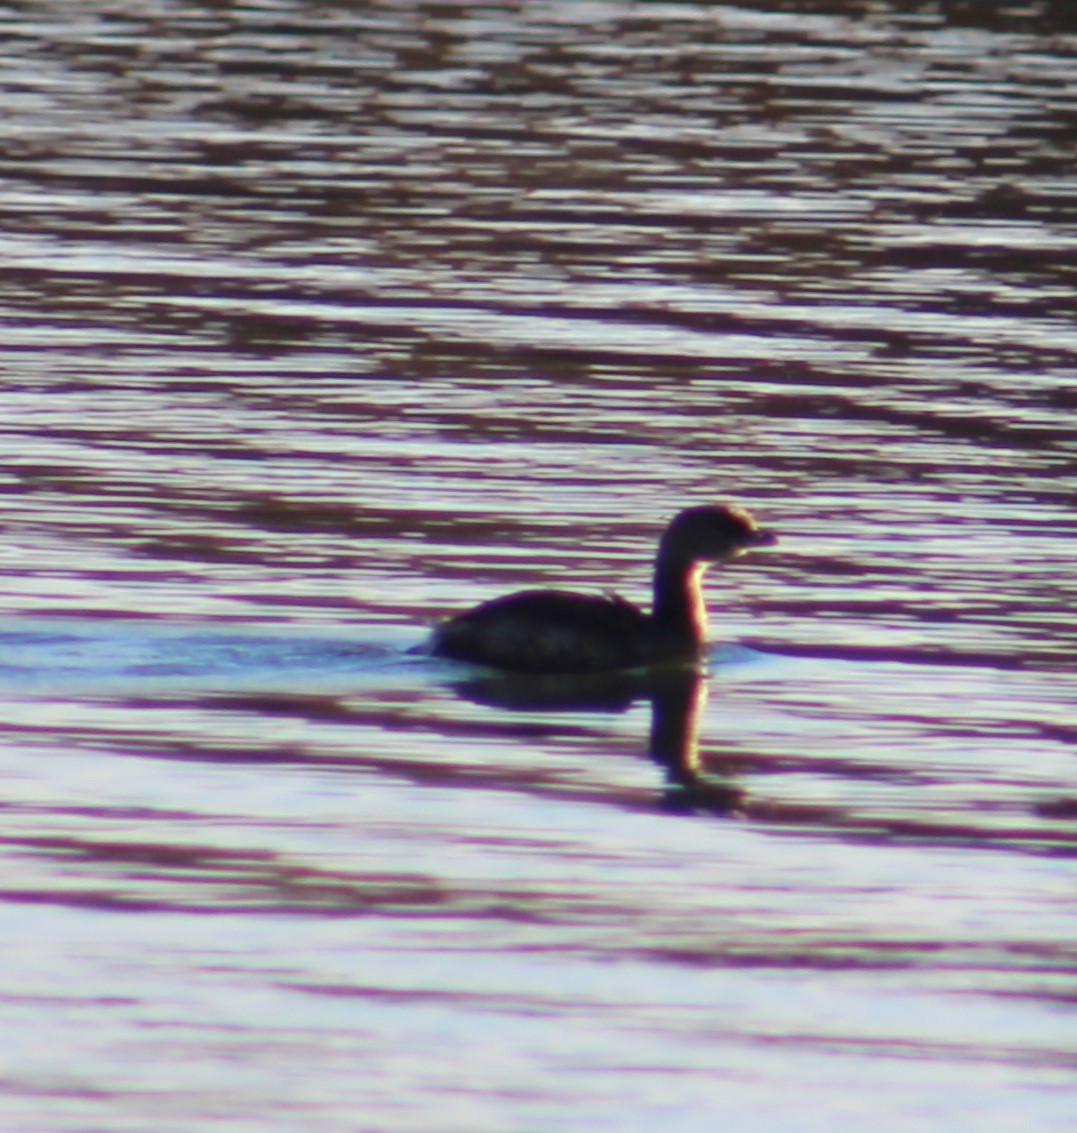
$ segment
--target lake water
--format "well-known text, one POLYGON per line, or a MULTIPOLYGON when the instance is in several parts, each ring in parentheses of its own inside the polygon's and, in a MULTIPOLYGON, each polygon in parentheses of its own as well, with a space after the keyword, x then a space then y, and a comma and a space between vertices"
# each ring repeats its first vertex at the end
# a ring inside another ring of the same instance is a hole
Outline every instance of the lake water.
POLYGON ((1066 1131, 1077 1116, 1077 570, 1077 176, 1077 23, 1069 3, 530 3, 52 2, 0 17, 0 492, 0 1127, 16 1131, 545 1131, 1066 1131), (716 499, 744 502, 782 539, 708 579, 714 650, 704 681, 525 689, 410 652, 437 618, 516 587, 564 585, 646 599, 656 536, 679 508, 716 499))

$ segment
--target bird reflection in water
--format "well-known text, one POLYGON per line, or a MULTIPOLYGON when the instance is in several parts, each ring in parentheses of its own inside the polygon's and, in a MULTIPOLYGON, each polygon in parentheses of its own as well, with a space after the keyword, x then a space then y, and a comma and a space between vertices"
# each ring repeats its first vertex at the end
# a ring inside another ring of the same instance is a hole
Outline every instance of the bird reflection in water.
POLYGON ((625 711, 633 702, 646 699, 651 703, 648 755, 664 772, 665 783, 660 802, 663 808, 673 813, 730 816, 743 813, 747 792, 721 775, 703 772, 699 752, 700 725, 707 699, 707 678, 699 667, 682 665, 649 671, 578 674, 537 675, 490 671, 455 683, 456 692, 475 702, 509 710, 625 711))

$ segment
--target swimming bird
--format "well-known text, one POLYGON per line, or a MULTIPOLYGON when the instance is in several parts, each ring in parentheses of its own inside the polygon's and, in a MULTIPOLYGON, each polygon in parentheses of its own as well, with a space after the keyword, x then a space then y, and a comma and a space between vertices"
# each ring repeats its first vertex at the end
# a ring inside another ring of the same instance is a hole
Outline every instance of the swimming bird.
POLYGON ((778 537, 757 525, 749 511, 735 504, 702 505, 683 510, 670 521, 660 540, 655 561, 652 611, 650 615, 618 595, 591 595, 559 590, 527 590, 487 601, 440 624, 434 630, 429 651, 436 655, 520 673, 555 674, 589 673, 644 668, 670 662, 698 662, 706 646, 707 614, 702 591, 702 579, 709 565, 734 559, 752 547, 772 545, 778 537))

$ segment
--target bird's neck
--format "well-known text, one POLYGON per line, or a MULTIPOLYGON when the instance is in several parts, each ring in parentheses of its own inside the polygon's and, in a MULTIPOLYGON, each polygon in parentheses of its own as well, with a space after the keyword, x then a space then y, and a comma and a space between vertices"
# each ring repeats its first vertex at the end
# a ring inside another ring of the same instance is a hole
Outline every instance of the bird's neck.
POLYGON ((655 569, 653 614, 656 622, 666 630, 697 650, 702 648, 707 638, 707 614, 702 591, 702 581, 707 564, 694 560, 685 560, 678 556, 660 555, 655 569))

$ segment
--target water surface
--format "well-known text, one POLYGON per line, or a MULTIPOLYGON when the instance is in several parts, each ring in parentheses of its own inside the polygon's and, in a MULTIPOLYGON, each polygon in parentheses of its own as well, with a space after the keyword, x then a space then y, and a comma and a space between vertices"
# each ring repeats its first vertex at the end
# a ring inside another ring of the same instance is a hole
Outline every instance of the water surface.
POLYGON ((5 961, 0 982, 0 1117, 15 1129, 320 1130, 765 1129, 769 1131, 1070 1129, 1075 1108, 1075 528, 1074 120, 1077 31, 1067 4, 410 4, 51 4, 5 16, 0 174, 0 893, 5 961), (435 618, 517 586, 570 585, 645 599, 661 525, 682 506, 714 499, 746 502, 783 540, 711 579, 713 652, 704 683, 536 695, 409 652, 435 618))

